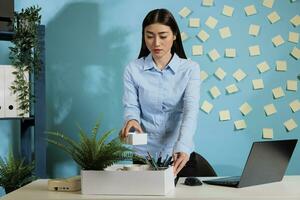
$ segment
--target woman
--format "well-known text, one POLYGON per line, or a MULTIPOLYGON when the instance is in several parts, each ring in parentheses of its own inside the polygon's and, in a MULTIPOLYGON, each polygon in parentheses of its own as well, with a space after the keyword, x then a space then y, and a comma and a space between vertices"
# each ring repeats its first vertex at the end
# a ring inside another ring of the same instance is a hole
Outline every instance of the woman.
POLYGON ((153 155, 161 153, 163 156, 172 155, 175 175, 185 166, 194 147, 193 138, 197 125, 198 106, 200 95, 200 69, 197 63, 187 59, 184 51, 178 26, 172 14, 167 9, 156 9, 149 12, 143 21, 142 38, 142 45, 138 58, 126 66, 124 73, 124 92, 123 99, 125 123, 120 136, 124 139, 132 128, 139 132, 144 132, 148 134, 148 144, 134 147, 137 154, 142 155, 147 155, 147 151, 153 155))

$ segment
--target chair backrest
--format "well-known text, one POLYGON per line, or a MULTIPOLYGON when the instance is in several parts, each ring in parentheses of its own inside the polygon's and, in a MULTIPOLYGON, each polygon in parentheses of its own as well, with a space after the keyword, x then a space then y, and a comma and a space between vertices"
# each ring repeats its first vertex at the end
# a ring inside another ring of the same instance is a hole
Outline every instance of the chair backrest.
POLYGON ((182 177, 204 177, 217 176, 217 175, 213 168, 206 159, 199 154, 195 152, 194 152, 192 153, 191 153, 189 161, 188 161, 183 169, 179 172, 177 176, 182 177))

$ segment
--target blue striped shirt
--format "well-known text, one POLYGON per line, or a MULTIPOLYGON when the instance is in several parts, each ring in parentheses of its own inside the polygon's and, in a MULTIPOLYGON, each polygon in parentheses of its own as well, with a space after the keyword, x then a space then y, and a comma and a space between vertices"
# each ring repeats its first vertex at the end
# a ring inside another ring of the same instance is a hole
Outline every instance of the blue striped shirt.
POLYGON ((124 93, 123 97, 124 115, 125 122, 132 119, 137 120, 140 124, 145 133, 148 133, 148 144, 135 146, 136 154, 145 155, 148 150, 153 155, 160 152, 164 155, 170 155, 176 152, 184 152, 190 154, 194 149, 193 137, 197 127, 200 92, 200 69, 197 63, 188 59, 179 58, 177 54, 174 54, 171 60, 163 70, 159 69, 154 62, 151 53, 146 57, 135 60, 127 65, 124 72, 124 93))

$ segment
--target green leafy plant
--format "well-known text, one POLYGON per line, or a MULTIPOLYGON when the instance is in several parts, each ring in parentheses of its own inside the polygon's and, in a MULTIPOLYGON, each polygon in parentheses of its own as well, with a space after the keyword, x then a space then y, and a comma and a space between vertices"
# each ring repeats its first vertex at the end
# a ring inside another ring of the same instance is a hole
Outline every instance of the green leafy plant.
POLYGON ((128 147, 124 146, 118 137, 111 140, 112 141, 107 142, 108 138, 112 134, 114 130, 110 130, 104 133, 97 140, 98 129, 99 131, 100 124, 98 121, 92 130, 91 137, 83 130, 78 126, 79 130, 78 134, 80 139, 78 142, 67 136, 66 134, 58 132, 48 132, 48 142, 55 145, 63 150, 84 170, 102 170, 107 167, 117 162, 125 160, 132 160, 132 151, 128 147))
POLYGON ((33 175, 34 167, 34 163, 29 164, 25 164, 24 159, 19 159, 15 158, 12 152, 13 151, 10 151, 7 159, 4 159, 0 157, 0 186, 1 186, 5 189, 6 193, 12 192, 13 191, 31 182, 37 178, 33 175))
POLYGON ((38 40, 38 27, 41 22, 41 16, 39 13, 41 8, 37 6, 33 6, 26 9, 22 9, 19 13, 15 12, 14 19, 14 29, 15 33, 14 37, 12 41, 13 45, 10 49, 10 59, 16 71, 13 72, 16 78, 10 88, 14 94, 17 94, 17 100, 19 104, 20 116, 24 116, 24 114, 29 112, 31 103, 34 101, 34 96, 31 90, 29 79, 29 74, 33 74, 35 78, 37 78, 41 68, 40 53, 39 45, 38 40))

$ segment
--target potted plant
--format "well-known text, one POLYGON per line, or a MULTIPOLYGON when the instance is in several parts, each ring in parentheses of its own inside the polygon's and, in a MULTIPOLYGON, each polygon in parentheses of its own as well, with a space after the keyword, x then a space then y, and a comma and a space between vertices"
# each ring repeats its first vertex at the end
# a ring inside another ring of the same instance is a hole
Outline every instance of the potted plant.
POLYGON ((90 137, 84 130, 78 126, 79 131, 78 133, 79 137, 79 141, 76 141, 65 134, 60 132, 48 132, 48 142, 58 147, 67 153, 81 168, 81 181, 82 187, 89 182, 85 177, 88 172, 94 173, 98 171, 101 171, 117 162, 132 159, 132 151, 128 147, 124 146, 118 137, 108 141, 109 135, 110 137, 114 130, 110 130, 104 133, 98 138, 97 137, 99 128, 100 126, 98 121, 93 129, 90 137))
POLYGON ((28 116, 29 114, 31 104, 34 100, 34 96, 32 92, 32 87, 30 83, 30 79, 29 74, 34 76, 34 78, 38 78, 39 73, 41 68, 40 53, 38 33, 38 28, 41 22, 41 16, 39 13, 41 8, 37 6, 32 6, 28 8, 23 9, 19 12, 15 12, 14 17, 14 31, 15 33, 11 42, 12 42, 13 46, 9 47, 10 51, 10 55, 9 57, 15 70, 13 73, 15 75, 15 79, 10 88, 13 93, 17 95, 18 108, 20 112, 19 116, 28 116))
POLYGON ((6 194, 7 194, 31 182, 37 178, 33 175, 34 167, 34 163, 26 164, 24 160, 25 159, 19 159, 15 158, 12 152, 13 151, 10 151, 7 159, 4 159, 0 157, 0 186, 2 186, 5 190, 6 194))
POLYGON ((154 170, 144 165, 139 167, 138 170, 131 170, 134 165, 114 164, 120 161, 126 160, 139 159, 142 163, 146 160, 133 154, 131 149, 124 145, 118 137, 108 141, 109 136, 113 133, 113 129, 102 134, 98 140, 97 135, 99 128, 99 123, 96 123, 90 136, 83 130, 79 126, 79 140, 78 142, 63 133, 57 132, 48 132, 48 142, 57 146, 66 152, 81 168, 81 194, 87 194, 138 195, 164 195, 171 190, 174 189, 174 182, 173 169, 169 167, 162 170, 154 170))
POLYGON ((78 134, 80 138, 78 142, 74 140, 65 134, 60 132, 48 132, 49 137, 47 139, 49 143, 53 144, 63 150, 80 166, 82 170, 102 170, 111 165, 117 162, 128 159, 132 159, 131 150, 122 144, 118 137, 111 140, 112 141, 107 142, 108 138, 112 134, 114 130, 110 130, 102 134, 98 140, 97 136, 100 126, 99 122, 97 122, 93 129, 90 137, 79 125, 78 127, 79 131, 78 134))

